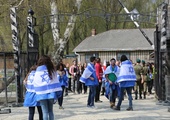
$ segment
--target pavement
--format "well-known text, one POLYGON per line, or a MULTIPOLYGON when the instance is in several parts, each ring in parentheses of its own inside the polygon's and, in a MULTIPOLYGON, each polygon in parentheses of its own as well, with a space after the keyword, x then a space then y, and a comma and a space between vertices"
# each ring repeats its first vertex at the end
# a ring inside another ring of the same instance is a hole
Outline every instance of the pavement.
MULTIPOLYGON (((147 98, 146 99, 138 100, 133 100, 133 111, 125 111, 128 106, 128 102, 127 98, 122 102, 121 111, 116 111, 110 108, 109 105, 109 101, 104 96, 100 96, 100 99, 104 102, 100 103, 95 103, 95 108, 91 108, 87 107, 87 100, 88 94, 77 94, 69 93, 69 95, 64 97, 63 105, 64 109, 65 110, 59 109, 57 102, 54 106, 54 110, 55 120, 170 120, 170 112, 168 112, 168 107, 170 106, 156 105, 156 100, 153 95, 147 96, 147 98)), ((0 120, 27 120, 28 118, 28 108, 26 107, 7 107, 11 109, 11 113, 7 114, 0 114, 0 120)), ((38 120, 38 114, 36 109, 34 120, 38 120)))

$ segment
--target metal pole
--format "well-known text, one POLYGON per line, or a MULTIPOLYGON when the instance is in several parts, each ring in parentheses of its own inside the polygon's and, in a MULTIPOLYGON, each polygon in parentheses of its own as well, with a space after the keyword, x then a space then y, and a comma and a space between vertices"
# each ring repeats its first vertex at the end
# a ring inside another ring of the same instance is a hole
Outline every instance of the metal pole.
MULTIPOLYGON (((130 17, 131 19, 135 25, 140 31, 149 43, 152 47, 154 50, 154 45, 153 44, 144 31, 141 29, 139 24, 134 20, 132 14, 130 17)), ((128 11, 128 10, 123 4, 120 0, 118 0, 121 5, 127 14, 131 13, 128 11)))
MULTIPOLYGON (((168 5, 167 10, 167 19, 166 24, 167 22, 166 33, 167 31, 166 40, 166 66, 167 68, 166 69, 167 71, 165 79, 165 86, 166 90, 165 88, 166 94, 166 102, 167 100, 169 107, 170 105, 170 6, 168 5)), ((169 4, 169 0, 167 1, 167 5, 168 3, 169 4)))
POLYGON ((154 83, 156 95, 158 96, 158 100, 160 100, 160 91, 159 76, 159 69, 160 63, 159 65, 160 61, 159 59, 160 49, 160 31, 158 31, 158 25, 156 25, 155 40, 155 44, 154 42, 155 46, 155 57, 154 55, 155 59, 155 66, 156 72, 154 81, 156 82, 154 83))
POLYGON ((8 93, 7 88, 7 81, 6 68, 6 54, 4 52, 4 75, 5 89, 5 101, 6 99, 5 103, 6 101, 5 105, 8 106, 8 98, 7 91, 8 93))

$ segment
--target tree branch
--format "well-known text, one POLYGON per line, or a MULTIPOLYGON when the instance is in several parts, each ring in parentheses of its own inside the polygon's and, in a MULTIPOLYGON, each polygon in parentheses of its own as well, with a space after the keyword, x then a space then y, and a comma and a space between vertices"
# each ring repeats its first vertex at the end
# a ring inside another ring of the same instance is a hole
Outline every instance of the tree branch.
POLYGON ((18 8, 20 6, 24 0, 21 0, 18 5, 14 6, 18 8))

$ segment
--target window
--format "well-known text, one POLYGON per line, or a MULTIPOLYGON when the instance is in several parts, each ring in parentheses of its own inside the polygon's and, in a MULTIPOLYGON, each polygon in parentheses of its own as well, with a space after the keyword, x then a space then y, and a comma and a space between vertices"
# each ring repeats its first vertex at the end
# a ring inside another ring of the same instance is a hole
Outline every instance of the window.
POLYGON ((85 62, 88 63, 90 62, 90 57, 93 56, 98 57, 99 56, 98 53, 86 53, 85 56, 85 62))

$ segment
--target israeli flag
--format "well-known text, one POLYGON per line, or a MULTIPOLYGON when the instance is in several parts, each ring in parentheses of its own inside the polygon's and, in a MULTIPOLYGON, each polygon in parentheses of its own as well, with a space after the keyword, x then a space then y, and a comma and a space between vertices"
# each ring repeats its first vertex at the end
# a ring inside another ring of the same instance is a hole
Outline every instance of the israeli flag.
POLYGON ((26 85, 25 86, 27 91, 30 92, 35 92, 34 86, 33 83, 35 72, 35 70, 34 70, 30 72, 28 76, 26 85))
POLYGON ((33 85, 34 83, 34 88, 36 92, 36 94, 43 94, 50 93, 58 91, 62 91, 61 85, 58 79, 57 80, 57 76, 55 72, 52 76, 52 80, 49 76, 49 74, 46 66, 44 65, 41 66, 37 67, 36 72, 34 78, 33 85))
POLYGON ((132 65, 131 61, 127 60, 123 62, 122 63, 120 68, 120 72, 116 82, 119 83, 125 81, 136 81, 136 76, 133 65, 132 65))
POLYGON ((112 66, 110 66, 112 65, 108 66, 104 72, 105 76, 107 74, 115 73, 114 74, 118 77, 120 70, 118 66, 116 65, 114 66, 114 70, 112 70, 112 66))
POLYGON ((82 75, 83 76, 81 76, 79 81, 83 83, 87 82, 86 81, 92 74, 95 70, 89 62, 82 75))

